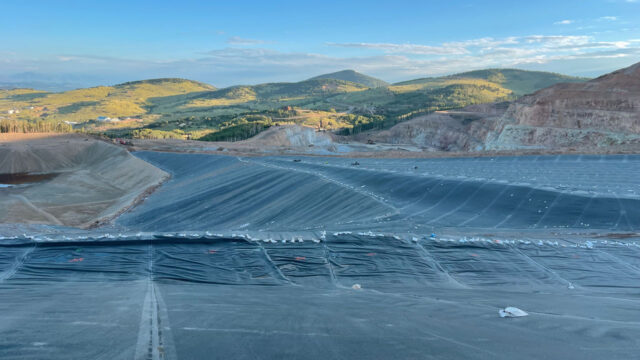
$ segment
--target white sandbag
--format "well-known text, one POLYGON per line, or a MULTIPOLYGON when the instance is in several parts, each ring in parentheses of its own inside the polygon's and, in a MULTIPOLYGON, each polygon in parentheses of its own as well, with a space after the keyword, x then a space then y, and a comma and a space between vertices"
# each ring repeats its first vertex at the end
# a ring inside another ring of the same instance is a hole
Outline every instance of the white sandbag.
POLYGON ((528 313, 518 308, 514 307, 507 307, 499 310, 499 313, 500 317, 519 317, 528 316, 528 313))

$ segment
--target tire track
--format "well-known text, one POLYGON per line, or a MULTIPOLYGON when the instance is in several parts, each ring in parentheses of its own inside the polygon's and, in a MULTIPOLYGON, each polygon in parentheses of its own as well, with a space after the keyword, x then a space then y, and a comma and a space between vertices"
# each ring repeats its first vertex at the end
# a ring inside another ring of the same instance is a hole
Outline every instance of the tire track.
POLYGON ((147 287, 143 305, 135 354, 135 360, 164 360, 177 359, 173 342, 171 337, 166 306, 153 279, 153 255, 152 246, 149 244, 149 259, 147 287))

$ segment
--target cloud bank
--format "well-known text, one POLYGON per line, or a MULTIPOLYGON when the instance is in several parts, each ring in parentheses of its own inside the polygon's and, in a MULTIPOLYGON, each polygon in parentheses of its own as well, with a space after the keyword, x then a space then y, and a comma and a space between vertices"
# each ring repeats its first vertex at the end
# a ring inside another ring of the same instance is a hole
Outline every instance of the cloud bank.
POLYGON ((277 44, 261 40, 236 37, 228 38, 226 47, 203 52, 190 58, 175 60, 143 60, 75 54, 60 54, 38 58, 27 58, 11 52, 0 53, 0 75, 0 83, 10 81, 19 82, 20 74, 59 74, 70 74, 80 82, 83 75, 87 78, 86 83, 78 86, 97 85, 101 83, 114 83, 144 78, 165 77, 182 77, 206 82, 219 86, 260 83, 274 81, 298 81, 318 74, 345 69, 354 69, 393 82, 419 77, 434 76, 490 67, 513 67, 560 72, 578 75, 598 75, 640 60, 640 42, 636 39, 626 39, 614 41, 601 41, 588 35, 535 35, 499 38, 481 38, 435 44, 357 42, 338 43, 330 41, 319 48, 327 51, 311 53, 277 50, 277 44), (335 51, 340 49, 354 55, 338 56, 335 51))

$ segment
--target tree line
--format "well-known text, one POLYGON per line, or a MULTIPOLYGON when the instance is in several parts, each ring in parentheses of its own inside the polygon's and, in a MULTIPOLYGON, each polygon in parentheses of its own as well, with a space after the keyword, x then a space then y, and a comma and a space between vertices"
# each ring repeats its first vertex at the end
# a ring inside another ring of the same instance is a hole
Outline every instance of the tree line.
POLYGON ((0 133, 26 133, 49 132, 55 132, 64 133, 73 132, 73 129, 71 125, 62 122, 44 121, 37 121, 15 120, 2 119, 0 122, 0 133))
POLYGON ((273 125, 271 121, 257 121, 251 122, 229 126, 220 130, 208 134, 198 139, 204 141, 238 141, 250 138, 267 129, 273 125))

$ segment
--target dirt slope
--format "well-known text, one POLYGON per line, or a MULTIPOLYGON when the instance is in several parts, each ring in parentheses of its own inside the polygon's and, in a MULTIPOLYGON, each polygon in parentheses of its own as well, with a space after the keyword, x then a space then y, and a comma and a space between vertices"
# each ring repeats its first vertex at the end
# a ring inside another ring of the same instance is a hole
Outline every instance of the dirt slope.
POLYGON ((372 140, 376 142, 394 144, 410 144, 431 151, 445 151, 449 152, 472 151, 483 150, 486 136, 496 128, 499 120, 506 110, 508 103, 498 103, 494 104, 473 105, 454 111, 440 111, 427 115, 418 117, 396 125, 390 129, 376 133, 363 134, 357 137, 360 141, 372 140))
POLYGON ((376 141, 397 144, 410 144, 432 151, 518 151, 523 150, 546 151, 570 151, 581 150, 591 152, 640 151, 640 63, 583 83, 563 83, 552 86, 509 103, 474 105, 458 110, 437 112, 401 123, 386 131, 361 135, 359 140, 372 139, 376 141))
POLYGON ((139 150, 165 151, 172 152, 211 152, 237 155, 241 154, 248 155, 253 154, 257 155, 288 154, 320 154, 329 155, 344 152, 343 146, 335 141, 336 136, 328 132, 321 132, 309 127, 297 125, 281 125, 272 127, 249 139, 235 142, 214 142, 170 139, 156 140, 133 140, 134 149, 139 150))
POLYGON ((53 174, 50 179, 34 183, 20 184, 0 188, 0 223, 37 223, 87 227, 93 225, 96 221, 114 216, 136 202, 143 194, 159 184, 168 176, 165 172, 131 155, 124 149, 99 141, 78 136, 66 135, 67 136, 43 137, 39 138, 35 136, 17 139, 0 138, 0 174, 32 173, 45 174, 53 174))
POLYGON ((287 126, 281 126, 273 127, 265 131, 250 139, 238 143, 241 144, 274 147, 290 147, 297 148, 302 147, 317 146, 330 147, 334 144, 330 133, 323 132, 319 132, 312 128, 296 125, 289 125, 287 126))
POLYGON ((569 83, 556 85, 523 97, 512 104, 493 134, 487 138, 487 149, 512 149, 532 147, 536 148, 591 147, 604 147, 640 144, 640 63, 584 83, 569 83))

